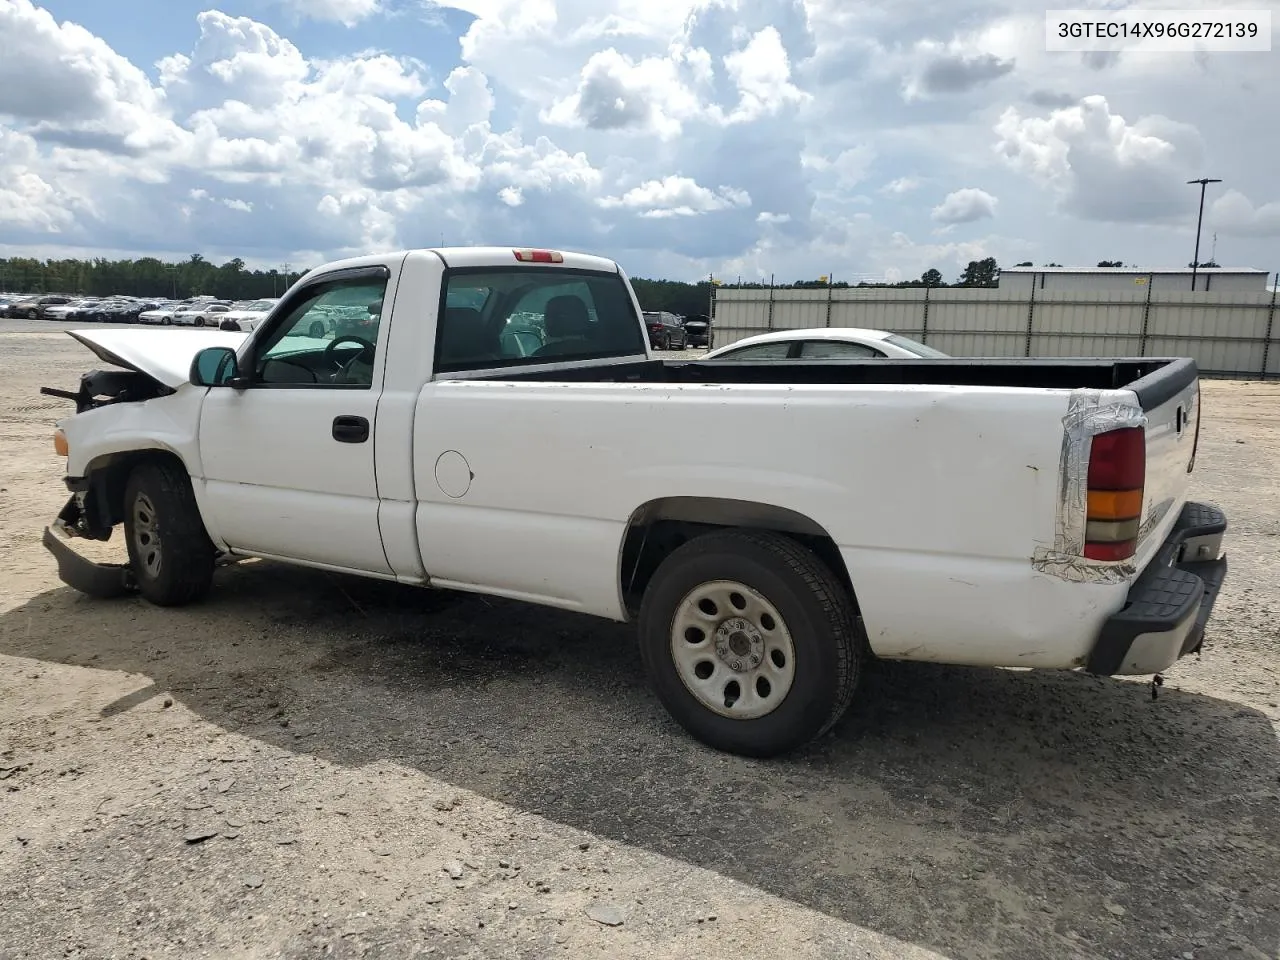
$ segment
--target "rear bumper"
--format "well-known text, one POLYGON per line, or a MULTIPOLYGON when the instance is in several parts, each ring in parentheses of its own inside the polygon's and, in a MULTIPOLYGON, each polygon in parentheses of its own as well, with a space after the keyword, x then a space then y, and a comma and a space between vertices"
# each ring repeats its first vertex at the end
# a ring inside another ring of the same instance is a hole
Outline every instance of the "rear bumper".
POLYGON ((1130 587, 1124 607, 1105 622, 1088 657, 1085 670, 1100 675, 1142 675, 1159 673, 1184 656, 1199 652, 1217 595, 1227 573, 1227 559, 1220 554, 1227 523, 1224 512, 1208 504, 1190 502, 1184 505, 1178 521, 1153 559, 1130 587))

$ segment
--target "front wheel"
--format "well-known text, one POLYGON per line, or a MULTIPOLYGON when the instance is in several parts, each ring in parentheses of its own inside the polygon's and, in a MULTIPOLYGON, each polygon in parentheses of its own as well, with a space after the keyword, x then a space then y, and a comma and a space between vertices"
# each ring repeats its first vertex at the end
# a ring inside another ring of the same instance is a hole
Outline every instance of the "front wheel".
POLYGON ((323 339, 325 334, 325 328, 323 323, 317 320, 312 322, 308 330, 309 336, 313 339, 323 339))
POLYGON ((764 531, 726 531, 700 536, 676 549, 657 569, 642 602, 639 627, 642 659, 655 692, 673 717, 694 737, 717 749, 748 756, 767 757, 790 751, 828 732, 848 708, 859 678, 863 649, 851 595, 817 555, 790 538, 764 531))
POLYGON ((161 606, 180 606, 202 598, 211 587, 216 551, 204 527, 187 472, 169 460, 141 464, 133 470, 126 485, 124 508, 124 524, 130 563, 139 591, 146 600, 161 606))
POLYGON ((27 318, 30 320, 35 320, 39 319, 39 315, 38 311, 34 309, 27 312, 27 318))

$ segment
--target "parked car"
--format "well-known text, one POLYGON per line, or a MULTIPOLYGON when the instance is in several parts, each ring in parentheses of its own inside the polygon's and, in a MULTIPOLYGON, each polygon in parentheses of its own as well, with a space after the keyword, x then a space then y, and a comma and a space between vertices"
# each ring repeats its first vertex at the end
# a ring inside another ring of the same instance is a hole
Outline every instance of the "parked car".
POLYGON ((651 348, 664 350, 677 349, 686 349, 688 345, 688 338, 683 326, 682 319, 673 313, 662 311, 646 312, 643 315, 651 348))
POLYGON ((8 309, 8 316, 15 318, 23 318, 31 320, 48 319, 48 309, 57 306, 62 306, 71 302, 73 298, 69 296, 56 294, 48 294, 31 297, 12 304, 8 309))
POLYGON ((746 337, 731 344, 714 349, 703 355, 701 360, 813 360, 891 358, 948 358, 947 354, 907 337, 881 330, 858 328, 824 328, 782 330, 746 337))
POLYGON ((48 320, 81 320, 87 318, 81 314, 85 311, 90 310, 99 302, 98 298, 76 298, 62 304, 49 305, 45 310, 44 318, 48 320))
POLYGON ((684 319, 683 325, 687 338, 687 342, 689 347, 709 346, 711 321, 707 315, 695 315, 684 319))
POLYGON ((29 296, 18 294, 0 294, 0 317, 9 317, 9 309, 12 305, 29 299, 29 296))
POLYGON ((265 298, 251 301, 241 301, 232 305, 231 309, 222 314, 219 318, 218 328, 225 331, 250 331, 269 314, 274 305, 278 302, 278 298, 265 298))
POLYGON ((75 322, 83 322, 92 320, 94 312, 102 301, 96 297, 76 299, 62 306, 49 308, 48 318, 64 320, 75 322))
POLYGON ((155 301, 143 301, 130 297, 116 297, 102 300, 92 312, 90 319, 98 322, 125 323, 135 322, 139 314, 145 309, 149 309, 155 306, 155 301))
POLYGON ((137 318, 140 323, 166 325, 172 324, 174 314, 182 305, 180 301, 169 300, 160 302, 150 309, 142 311, 137 318))
POLYGON ((1196 363, 1186 358, 907 360, 879 363, 670 362, 654 357, 626 275, 614 260, 580 254, 474 247, 352 257, 308 272, 252 334, 205 330, 187 337, 128 328, 69 331, 114 370, 87 372, 54 436, 70 498, 43 535, 64 582, 98 597, 135 591, 158 606, 186 605, 210 591, 218 558, 262 556, 354 575, 511 598, 638 625, 641 659, 659 699, 690 733, 716 748, 759 757, 782 753, 830 730, 852 701, 868 658, 1130 675, 1154 675, 1199 648, 1227 566, 1220 554, 1228 519, 1216 507, 1187 500, 1197 458, 1201 406, 1196 363), (381 304, 390 305, 360 339, 305 336, 325 310, 381 304), (93 564, 71 548, 68 536, 105 540, 123 523, 128 565, 93 564), (516 313, 542 328, 544 345, 529 354, 501 334, 516 313), (482 291, 478 307, 448 307, 457 291, 482 291), (698 430, 672 431, 696 410, 698 430))
POLYGON ((231 310, 231 303, 224 301, 207 301, 190 303, 175 310, 172 317, 172 322, 177 325, 186 325, 198 327, 211 326, 216 326, 222 315, 231 310))

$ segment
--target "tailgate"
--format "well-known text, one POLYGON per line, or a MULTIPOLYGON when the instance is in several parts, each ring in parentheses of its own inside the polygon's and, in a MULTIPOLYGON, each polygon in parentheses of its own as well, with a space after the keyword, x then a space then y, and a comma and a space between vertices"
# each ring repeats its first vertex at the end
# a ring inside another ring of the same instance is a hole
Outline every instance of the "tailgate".
POLYGON ((1200 427, 1200 396, 1198 370, 1193 360, 1183 358, 1174 360, 1130 385, 1146 417, 1146 475, 1142 518, 1136 564, 1140 568, 1146 565, 1172 527, 1188 494, 1200 427))

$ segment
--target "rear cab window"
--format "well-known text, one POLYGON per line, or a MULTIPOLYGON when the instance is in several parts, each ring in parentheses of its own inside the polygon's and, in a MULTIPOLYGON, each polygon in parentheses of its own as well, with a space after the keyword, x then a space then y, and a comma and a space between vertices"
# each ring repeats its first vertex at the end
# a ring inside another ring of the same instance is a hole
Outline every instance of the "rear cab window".
POLYGON ((437 331, 434 372, 442 373, 645 355, 645 337, 626 283, 618 273, 548 267, 499 267, 453 268, 446 271, 437 331))

